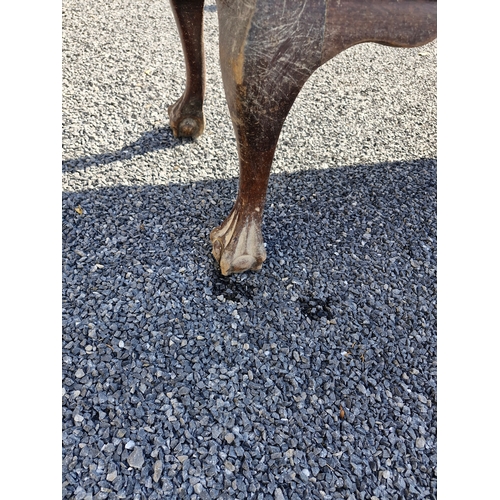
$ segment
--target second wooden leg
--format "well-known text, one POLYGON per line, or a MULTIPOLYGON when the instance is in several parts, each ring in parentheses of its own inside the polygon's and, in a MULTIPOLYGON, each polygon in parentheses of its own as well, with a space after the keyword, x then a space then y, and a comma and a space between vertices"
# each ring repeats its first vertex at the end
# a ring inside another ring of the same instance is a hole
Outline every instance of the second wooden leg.
POLYGON ((203 112, 203 103, 205 91, 205 67, 203 37, 203 12, 204 0, 170 0, 171 5, 177 25, 182 44, 186 68, 186 86, 183 94, 175 104, 171 105, 168 109, 171 127, 175 137, 197 137, 203 133, 205 126, 205 118, 203 112))

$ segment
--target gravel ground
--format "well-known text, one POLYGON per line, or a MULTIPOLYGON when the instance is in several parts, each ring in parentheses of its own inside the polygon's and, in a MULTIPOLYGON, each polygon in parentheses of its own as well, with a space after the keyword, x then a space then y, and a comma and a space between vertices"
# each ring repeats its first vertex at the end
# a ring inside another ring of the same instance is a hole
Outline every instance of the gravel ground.
POLYGON ((175 23, 167 1, 63 1, 63 499, 334 499, 436 499, 436 43, 416 49, 397 49, 370 44, 353 47, 318 70, 306 84, 285 124, 273 167, 263 228, 268 257, 261 272, 222 277, 210 253, 209 232, 225 218, 236 196, 238 169, 235 142, 223 91, 218 62, 217 14, 213 0, 205 8, 207 66, 206 133, 196 141, 174 139, 168 126, 167 108, 183 91, 184 63, 175 23))

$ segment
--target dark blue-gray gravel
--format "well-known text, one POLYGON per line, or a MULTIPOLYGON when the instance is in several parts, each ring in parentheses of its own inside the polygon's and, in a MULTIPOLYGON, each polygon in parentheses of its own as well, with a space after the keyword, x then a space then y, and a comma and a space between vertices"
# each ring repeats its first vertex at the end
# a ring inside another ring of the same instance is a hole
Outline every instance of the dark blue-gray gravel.
POLYGON ((149 1, 140 6, 125 0, 108 4, 65 0, 63 7, 64 30, 63 169, 63 499, 349 499, 436 499, 436 228, 435 45, 404 51, 372 45, 357 46, 323 68, 304 90, 285 126, 270 181, 264 228, 268 257, 261 272, 222 278, 210 253, 209 232, 228 214, 237 191, 235 146, 216 66, 216 12, 212 1, 206 8, 208 78, 206 135, 196 141, 174 139, 166 123, 166 107, 178 93, 183 79, 182 55, 168 3, 149 1), (137 79, 155 77, 135 91, 137 79), (341 81, 336 92, 331 91, 332 82, 341 81))

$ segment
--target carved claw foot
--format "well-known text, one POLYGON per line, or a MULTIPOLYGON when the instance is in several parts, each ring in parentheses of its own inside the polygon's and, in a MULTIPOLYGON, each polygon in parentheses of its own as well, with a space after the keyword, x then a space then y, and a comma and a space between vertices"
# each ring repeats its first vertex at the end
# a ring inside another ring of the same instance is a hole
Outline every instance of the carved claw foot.
POLYGON ((221 225, 213 230, 210 235, 210 239, 213 247, 212 254, 219 263, 223 275, 227 276, 234 273, 240 273, 249 270, 256 271, 261 269, 266 256, 261 230, 261 215, 254 215, 255 213, 239 210, 235 208, 221 225))
POLYGON ((198 137, 204 132, 205 126, 205 119, 202 107, 202 103, 198 100, 186 100, 183 95, 175 104, 168 106, 168 111, 170 122, 170 126, 175 137, 191 137, 194 139, 198 137))

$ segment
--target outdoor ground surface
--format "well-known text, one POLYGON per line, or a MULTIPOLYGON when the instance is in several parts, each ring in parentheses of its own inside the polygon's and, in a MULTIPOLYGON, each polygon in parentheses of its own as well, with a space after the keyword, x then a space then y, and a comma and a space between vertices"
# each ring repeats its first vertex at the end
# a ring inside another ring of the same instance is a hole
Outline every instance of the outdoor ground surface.
POLYGON ((174 138, 168 125, 167 107, 181 95, 185 76, 182 50, 168 1, 129 1, 63 0, 63 499, 363 499, 436 499, 436 43, 415 49, 395 49, 369 43, 350 48, 318 70, 307 82, 285 123, 273 166, 263 227, 268 257, 261 272, 222 277, 211 254, 209 232, 226 217, 236 196, 238 169, 236 146, 220 77, 216 8, 213 0, 205 6, 205 43, 207 60, 206 133, 196 141, 174 138))

